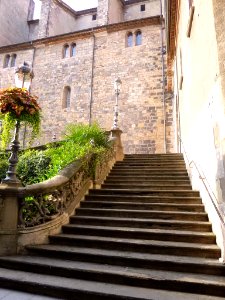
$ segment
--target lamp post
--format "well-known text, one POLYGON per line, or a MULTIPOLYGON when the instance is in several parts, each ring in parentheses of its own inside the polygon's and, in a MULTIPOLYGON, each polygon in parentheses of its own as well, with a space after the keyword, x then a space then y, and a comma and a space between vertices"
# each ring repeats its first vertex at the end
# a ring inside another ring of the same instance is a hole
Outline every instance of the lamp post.
POLYGON ((114 88, 116 97, 116 101, 114 111, 114 116, 113 125, 112 129, 118 129, 118 98, 120 93, 122 82, 120 78, 117 78, 114 82, 114 88))
MULTIPOLYGON (((6 178, 2 180, 2 183, 17 185, 21 185, 21 181, 17 178, 16 173, 16 166, 18 162, 19 140, 19 136, 20 122, 21 121, 17 120, 15 129, 14 134, 14 135, 10 149, 11 149, 11 154, 9 160, 9 166, 8 170, 6 174, 6 178)), ((15 81, 16 87, 21 88, 26 87, 29 91, 30 84, 33 77, 34 76, 32 71, 28 64, 25 61, 22 66, 18 67, 16 71, 15 72, 15 81)))

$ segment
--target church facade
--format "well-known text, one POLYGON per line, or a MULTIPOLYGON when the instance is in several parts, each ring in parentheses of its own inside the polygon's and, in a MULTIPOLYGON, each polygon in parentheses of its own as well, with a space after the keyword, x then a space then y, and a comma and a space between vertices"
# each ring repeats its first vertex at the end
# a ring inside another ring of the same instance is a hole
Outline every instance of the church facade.
MULTIPOLYGON (((15 14, 14 19, 16 24, 12 23, 10 32, 19 28, 19 33, 14 35, 5 35, 0 38, 0 88, 7 87, 14 84, 14 73, 16 67, 26 61, 33 67, 34 77, 31 87, 31 93, 38 96, 43 113, 42 136, 38 139, 41 144, 52 140, 53 136, 60 139, 66 124, 71 123, 83 123, 90 124, 97 121, 105 130, 111 130, 113 123, 115 102, 114 79, 121 78, 122 86, 118 101, 119 111, 118 124, 123 133, 123 145, 126 153, 153 153, 172 152, 174 148, 173 127, 173 107, 171 98, 167 92, 166 73, 166 58, 164 24, 162 14, 163 8, 160 0, 127 0, 98 0, 98 7, 81 11, 75 11, 60 0, 42 0, 40 19, 34 19, 35 4, 34 0, 26 0, 18 1, 12 0, 18 4, 13 12, 6 9, 0 25, 4 32, 8 32, 6 20, 10 18, 15 14)), ((2 1, 7 7, 10 1, 2 1)))

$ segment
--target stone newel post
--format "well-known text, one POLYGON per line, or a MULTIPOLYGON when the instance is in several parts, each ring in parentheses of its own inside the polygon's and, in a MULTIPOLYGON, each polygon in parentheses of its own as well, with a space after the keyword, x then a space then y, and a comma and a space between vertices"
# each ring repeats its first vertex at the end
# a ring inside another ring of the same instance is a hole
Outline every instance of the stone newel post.
POLYGON ((111 138, 114 139, 115 139, 115 146, 114 146, 116 157, 116 161, 122 161, 124 157, 123 147, 122 144, 121 139, 122 129, 121 131, 118 127, 117 129, 111 129, 111 138))
POLYGON ((0 187, 0 255, 12 255, 17 253, 17 248, 18 228, 17 230, 18 222, 18 197, 17 199, 18 190, 17 188, 9 187, 8 185, 2 184, 0 187))

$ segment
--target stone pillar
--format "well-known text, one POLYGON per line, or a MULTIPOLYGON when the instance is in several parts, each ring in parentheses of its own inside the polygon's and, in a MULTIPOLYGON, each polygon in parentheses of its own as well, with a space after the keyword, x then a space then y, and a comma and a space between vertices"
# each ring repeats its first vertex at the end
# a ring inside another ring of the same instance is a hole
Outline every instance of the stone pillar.
MULTIPOLYGON (((49 19, 51 7, 51 4, 52 0, 40 0, 42 1, 41 12, 39 23, 38 34, 38 39, 44 38, 48 36, 49 32, 48 33, 49 27, 49 19)), ((66 23, 66 20, 65 21, 66 23)))
POLYGON ((98 0, 97 17, 97 26, 101 26, 109 24, 108 23, 108 14, 109 4, 109 0, 98 0))
POLYGON ((124 157, 123 147, 122 145, 121 138, 122 130, 118 129, 112 129, 111 132, 111 137, 114 141, 115 139, 115 146, 114 146, 116 157, 116 161, 122 161, 124 157))
POLYGON ((18 229, 17 231, 18 223, 18 200, 17 195, 18 189, 16 188, 9 187, 6 185, 1 184, 0 187, 0 255, 12 255, 17 253, 17 249, 18 229))

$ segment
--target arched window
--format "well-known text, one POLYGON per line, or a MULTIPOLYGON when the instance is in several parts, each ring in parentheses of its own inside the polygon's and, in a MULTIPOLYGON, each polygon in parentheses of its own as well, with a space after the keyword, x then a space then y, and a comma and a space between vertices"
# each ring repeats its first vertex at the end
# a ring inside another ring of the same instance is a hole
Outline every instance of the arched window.
POLYGON ((63 95, 62 108, 69 108, 70 106, 71 90, 72 89, 68 86, 66 86, 65 88, 64 86, 63 95))
POLYGON ((142 34, 140 30, 138 30, 135 35, 135 45, 137 46, 142 44, 142 34))
POLYGON ((66 58, 70 56, 69 50, 69 46, 67 43, 65 46, 64 44, 63 51, 63 58, 66 58))
POLYGON ((16 59, 17 55, 15 54, 14 53, 11 57, 11 62, 10 67, 15 67, 16 59))
POLYGON ((71 55, 72 57, 76 56, 76 45, 77 44, 73 43, 71 45, 71 55))
POLYGON ((7 55, 5 55, 3 66, 3 68, 7 68, 9 66, 10 56, 8 53, 7 55))
POLYGON ((133 36, 132 32, 129 32, 127 35, 127 47, 132 47, 133 45, 133 36))

